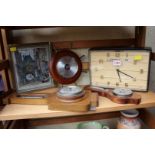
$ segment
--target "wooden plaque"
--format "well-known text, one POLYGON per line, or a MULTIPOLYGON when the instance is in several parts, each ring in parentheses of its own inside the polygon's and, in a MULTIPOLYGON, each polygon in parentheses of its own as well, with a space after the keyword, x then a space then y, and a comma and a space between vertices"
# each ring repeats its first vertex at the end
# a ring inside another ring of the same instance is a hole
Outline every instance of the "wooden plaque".
POLYGON ((97 49, 93 49, 91 50, 90 51, 90 70, 91 82, 92 86, 95 86, 107 88, 115 88, 119 87, 124 88, 129 88, 133 90, 140 91, 147 91, 148 85, 149 66, 150 62, 150 49, 103 49, 105 50, 97 49))
POLYGON ((64 102, 57 97, 56 93, 51 94, 48 99, 48 109, 51 110, 55 110, 68 111, 83 112, 89 111, 91 103, 91 93, 90 91, 86 91, 86 93, 84 97, 82 99, 73 101, 74 102, 68 103, 64 102))

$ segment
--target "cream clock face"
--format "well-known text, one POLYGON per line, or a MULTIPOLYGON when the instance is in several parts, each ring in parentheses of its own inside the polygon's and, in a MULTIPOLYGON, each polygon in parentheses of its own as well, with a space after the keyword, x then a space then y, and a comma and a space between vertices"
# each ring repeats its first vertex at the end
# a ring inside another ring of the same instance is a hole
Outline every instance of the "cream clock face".
POLYGON ((93 86, 97 86, 107 88, 129 88, 133 90, 141 91, 145 91, 147 90, 148 82, 149 66, 150 60, 150 52, 147 50, 119 50, 92 50, 94 51, 90 51, 90 65, 91 83, 93 86))

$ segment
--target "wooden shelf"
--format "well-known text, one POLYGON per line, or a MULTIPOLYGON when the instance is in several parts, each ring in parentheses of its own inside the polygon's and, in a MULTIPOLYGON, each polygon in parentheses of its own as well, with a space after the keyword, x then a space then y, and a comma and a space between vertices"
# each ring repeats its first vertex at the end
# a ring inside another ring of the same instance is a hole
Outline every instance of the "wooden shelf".
MULTIPOLYGON (((108 99, 103 97, 100 97, 99 102, 99 106, 95 112, 74 112, 56 111, 48 110, 48 106, 46 105, 31 105, 13 104, 9 104, 4 107, 3 110, 0 111, 0 120, 10 120, 25 119, 29 119, 48 118, 52 118, 61 117, 74 116, 87 115, 100 113, 104 113, 117 111, 131 109, 147 108, 151 107, 155 107, 155 93, 151 92, 148 92, 144 93, 138 93, 142 96, 142 100, 141 104, 137 105, 132 104, 122 105, 124 104, 119 104, 112 102, 108 99)), ((48 90, 41 91, 42 93, 51 91, 50 89, 48 90)))
MULTIPOLYGON (((47 124, 54 123, 73 122, 81 120, 85 121, 88 120, 102 119, 111 117, 118 117, 120 113, 119 112, 120 110, 133 109, 138 109, 142 108, 143 119, 150 124, 151 127, 155 128, 154 124, 155 120, 151 115, 145 112, 143 108, 155 107, 155 93, 151 92, 146 93, 139 93, 142 97, 142 101, 140 105, 136 105, 130 104, 126 105, 122 105, 114 103, 107 99, 100 96, 100 105, 95 112, 76 113, 76 112, 53 111, 49 110, 47 105, 27 105, 21 104, 22 102, 21 100, 20 104, 9 104, 4 107, 0 112, 0 121, 5 120, 16 120, 21 119, 19 120, 26 119, 22 122, 30 121, 28 122, 32 125, 42 125, 47 124)), ((81 48, 104 47, 145 47, 145 39, 146 27, 136 27, 135 32, 135 38, 122 39, 100 40, 91 40, 75 41, 71 41, 53 42, 53 43, 57 49, 70 48, 81 48)), ((35 28, 48 28, 46 27, 39 27, 33 26, 35 27, 0 27, 0 38, 2 53, 3 62, 0 62, 0 70, 5 70, 7 85, 9 91, 2 96, 3 98, 11 92, 10 80, 8 75, 9 61, 5 60, 7 56, 7 54, 4 49, 7 48, 8 43, 16 43, 12 35, 11 31, 14 30, 26 29, 35 28), (2 28, 5 33, 2 35, 2 28)), ((89 62, 82 65, 84 71, 89 69, 89 62)), ((155 60, 155 55, 153 52, 150 59, 155 60)), ((19 121, 8 121, 8 123, 12 122, 13 123, 19 121)), ((45 91, 41 91, 44 93, 45 91)))

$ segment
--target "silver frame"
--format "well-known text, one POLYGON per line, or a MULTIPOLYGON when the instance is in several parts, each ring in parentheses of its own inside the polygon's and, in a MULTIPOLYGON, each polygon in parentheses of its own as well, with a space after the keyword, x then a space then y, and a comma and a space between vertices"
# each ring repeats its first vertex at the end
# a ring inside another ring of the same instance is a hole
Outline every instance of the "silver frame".
MULTIPOLYGON (((54 82, 50 74, 49 72, 50 79, 49 82, 48 82, 37 84, 26 86, 19 86, 19 79, 18 75, 19 76, 17 72, 16 61, 15 55, 14 53, 16 52, 11 52, 11 61, 13 73, 14 80, 15 82, 14 86, 16 90, 17 93, 22 93, 34 90, 39 90, 47 88, 54 87, 54 82)), ((51 52, 52 52, 51 49, 51 44, 49 43, 35 43, 33 44, 24 44, 16 45, 12 45, 8 46, 11 48, 12 47, 16 47, 17 49, 20 48, 34 48, 43 47, 47 48, 48 52, 48 59, 50 62, 51 56, 52 55, 51 52)))

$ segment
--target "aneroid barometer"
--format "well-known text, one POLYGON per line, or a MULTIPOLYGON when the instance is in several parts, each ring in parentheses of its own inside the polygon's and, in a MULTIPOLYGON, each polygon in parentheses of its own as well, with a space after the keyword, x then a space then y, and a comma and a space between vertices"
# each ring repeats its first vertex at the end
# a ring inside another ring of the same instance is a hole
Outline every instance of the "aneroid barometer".
POLYGON ((138 91, 147 91, 148 85, 149 66, 150 62, 150 49, 135 49, 131 48, 133 49, 103 49, 105 50, 98 49, 94 49, 90 50, 90 64, 91 78, 91 82, 92 86, 102 87, 107 88, 127 88, 138 91))
MULTIPOLYGON (((75 82, 79 77, 81 73, 82 69, 82 64, 80 58, 73 52, 69 50, 62 50, 61 52, 57 52, 54 56, 50 64, 50 72, 53 78, 54 79, 61 84, 71 84, 75 82)), ((62 100, 67 102, 71 101, 75 99, 78 99, 84 96, 84 92, 82 88, 78 86, 74 85, 65 85, 59 89, 57 93, 57 97, 62 100)))
POLYGON ((80 58, 77 54, 68 49, 65 49, 58 52, 56 52, 51 61, 49 65, 51 76, 52 74, 53 79, 59 83, 60 84, 62 84, 62 87, 61 87, 54 93, 50 95, 49 99, 48 108, 52 110, 54 109, 57 110, 78 111, 88 111, 91 103, 90 101, 90 97, 89 97, 91 92, 90 91, 86 91, 81 87, 74 84, 81 74, 82 70, 82 64, 80 58))

